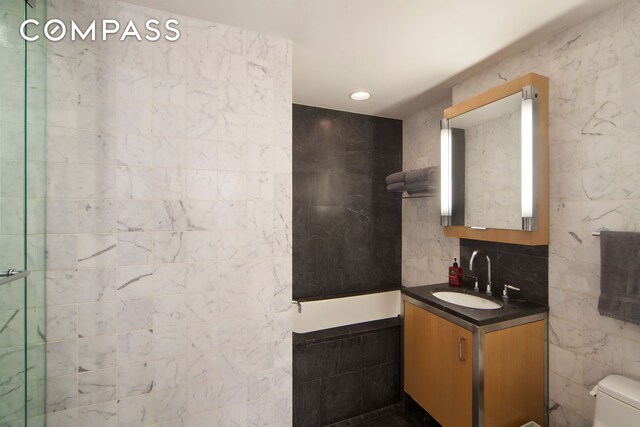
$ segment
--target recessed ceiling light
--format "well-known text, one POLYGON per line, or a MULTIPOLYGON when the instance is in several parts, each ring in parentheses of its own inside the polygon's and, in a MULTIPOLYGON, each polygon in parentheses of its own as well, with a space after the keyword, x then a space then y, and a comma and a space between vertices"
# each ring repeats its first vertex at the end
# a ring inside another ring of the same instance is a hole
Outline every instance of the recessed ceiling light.
POLYGON ((363 91, 357 91, 359 92, 355 92, 350 95, 351 99, 358 101, 361 101, 369 99, 371 95, 370 94, 370 93, 363 91))

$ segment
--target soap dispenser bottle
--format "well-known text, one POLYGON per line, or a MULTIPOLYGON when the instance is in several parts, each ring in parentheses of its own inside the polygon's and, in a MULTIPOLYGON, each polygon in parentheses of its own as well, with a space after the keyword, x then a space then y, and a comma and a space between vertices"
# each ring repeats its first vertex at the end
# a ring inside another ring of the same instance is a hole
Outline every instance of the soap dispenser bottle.
POLYGON ((449 267, 449 284, 453 286, 462 286, 463 282, 462 281, 462 268, 458 266, 457 259, 458 258, 454 258, 454 262, 452 266, 449 267))

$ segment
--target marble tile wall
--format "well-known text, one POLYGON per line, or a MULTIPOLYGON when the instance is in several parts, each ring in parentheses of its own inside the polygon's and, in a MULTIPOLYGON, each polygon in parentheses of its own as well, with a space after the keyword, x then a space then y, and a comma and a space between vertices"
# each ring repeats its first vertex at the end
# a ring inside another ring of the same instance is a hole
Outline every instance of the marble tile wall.
MULTIPOLYGON (((625 0, 464 81, 453 88, 454 104, 528 72, 535 72, 550 77, 550 203, 551 241, 549 246, 550 370, 551 425, 578 426, 591 425, 595 401, 587 392, 604 376, 614 372, 640 380, 640 327, 598 315, 597 307, 600 273, 599 240, 591 236, 592 231, 604 228, 615 230, 640 231, 639 161, 640 157, 638 105, 640 89, 640 0, 625 0)), ((435 120, 425 122, 430 113, 437 120, 444 105, 436 105, 405 120, 405 150, 413 148, 406 141, 423 139, 436 154, 429 159, 437 159, 438 142, 433 129, 438 126, 435 120), (422 131, 415 129, 422 122, 422 131)), ((424 250, 438 260, 453 241, 440 247, 433 245, 424 250)), ((408 276, 402 280, 414 284, 417 280, 412 267, 406 266, 408 276)), ((436 223, 438 202, 434 202, 428 221, 436 223)), ((436 241, 438 234, 421 234, 436 241)), ((432 281, 427 268, 423 280, 432 281)), ((415 226, 408 217, 403 225, 415 226)))
MULTIPOLYGON (((292 198, 291 141, 291 42, 250 31, 179 16, 181 37, 177 42, 51 42, 48 49, 47 280, 47 400, 47 426, 288 426, 292 420, 291 343, 291 202, 292 198)), ((49 17, 80 21, 105 17, 135 20, 142 29, 147 18, 168 19, 167 13, 114 1, 50 0, 49 17)))
MULTIPOLYGON (((448 278, 448 267, 452 264, 454 256, 460 259, 457 239, 445 238, 440 222, 440 200, 438 193, 434 197, 424 198, 406 199, 402 201, 402 285, 413 286, 446 282, 448 278)), ((403 120, 403 170, 415 169, 427 166, 440 166, 440 121, 444 109, 452 105, 449 99, 431 106, 403 120)))
POLYGON ((401 194, 387 192, 384 179, 388 175, 402 169, 402 121, 299 105, 293 105, 293 171, 294 181, 293 198, 294 248, 293 261, 294 279, 293 294, 295 299, 309 299, 348 294, 370 292, 400 288, 401 194))

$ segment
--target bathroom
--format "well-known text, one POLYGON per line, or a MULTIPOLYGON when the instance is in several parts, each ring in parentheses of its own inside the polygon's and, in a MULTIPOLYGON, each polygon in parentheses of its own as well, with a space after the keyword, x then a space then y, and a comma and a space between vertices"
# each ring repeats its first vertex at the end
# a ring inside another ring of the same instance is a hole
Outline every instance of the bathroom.
POLYGON ((214 0, 0 0, 0 427, 195 426, 640 426, 640 286, 637 267, 640 225, 640 120, 640 0, 505 1, 381 2, 214 0), (491 126, 493 132, 517 129, 510 147, 493 133, 484 147, 470 124, 485 106, 511 107, 508 126, 491 126))

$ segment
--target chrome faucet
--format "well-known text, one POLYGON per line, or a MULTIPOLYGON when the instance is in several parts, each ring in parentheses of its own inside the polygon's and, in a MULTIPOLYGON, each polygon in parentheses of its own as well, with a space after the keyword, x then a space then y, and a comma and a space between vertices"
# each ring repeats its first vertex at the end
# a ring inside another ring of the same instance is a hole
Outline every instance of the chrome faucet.
MULTIPOLYGON (((485 254, 487 262, 488 275, 486 293, 488 295, 492 295, 491 290, 491 261, 489 256, 485 254)), ((476 256, 480 251, 481 250, 475 250, 472 254, 471 259, 470 257, 469 268, 471 272, 473 269, 473 262, 476 256)))

